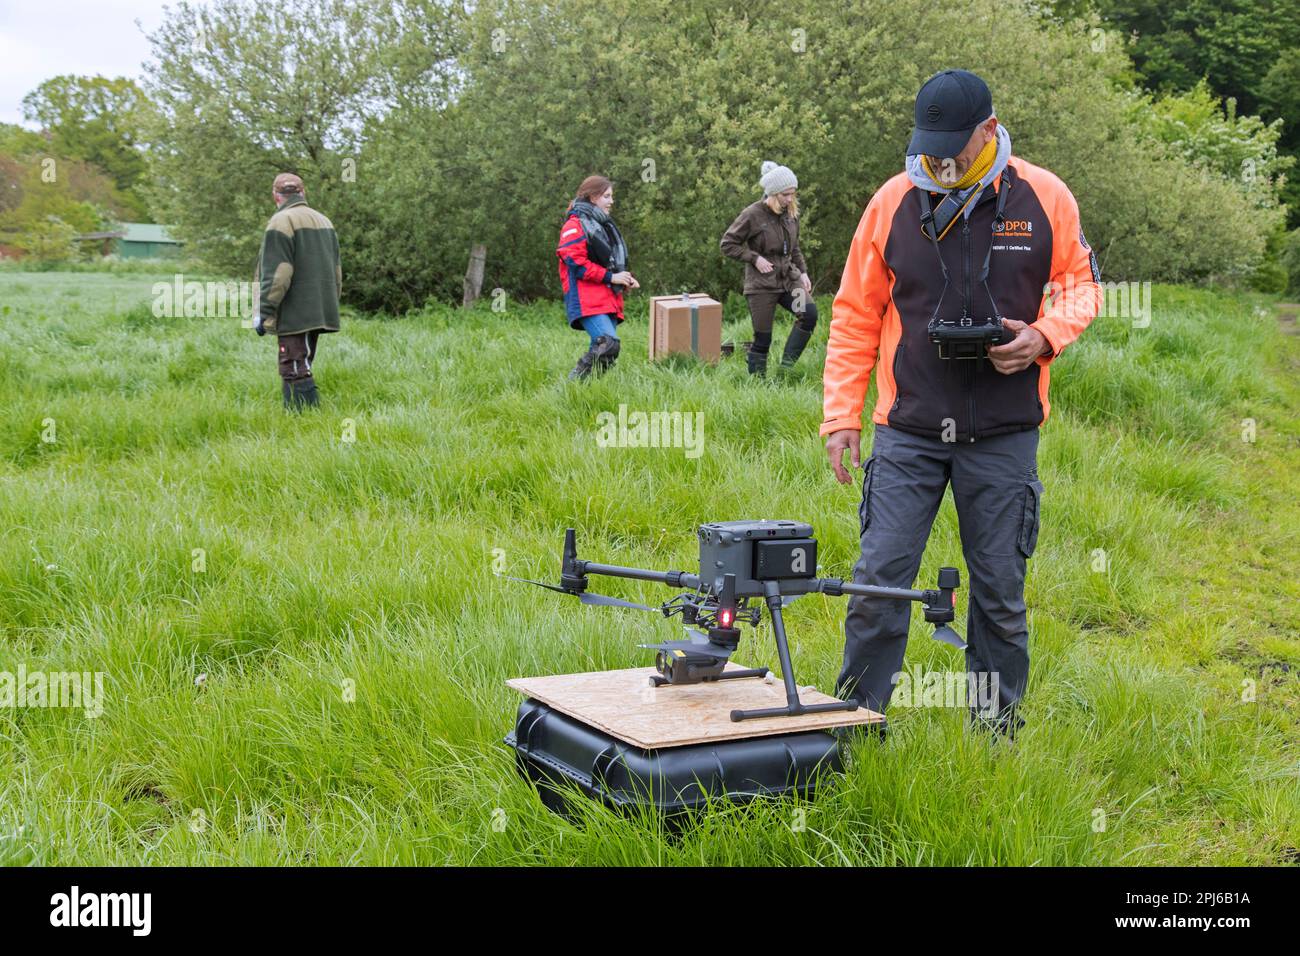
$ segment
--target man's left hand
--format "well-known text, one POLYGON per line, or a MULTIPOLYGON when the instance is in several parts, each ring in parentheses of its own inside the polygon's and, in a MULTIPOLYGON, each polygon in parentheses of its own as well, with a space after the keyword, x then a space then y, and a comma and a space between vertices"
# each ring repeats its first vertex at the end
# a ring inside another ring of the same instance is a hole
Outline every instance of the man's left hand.
POLYGON ((1001 345, 991 346, 988 350, 988 357, 998 372, 1009 375, 1023 370, 1033 363, 1036 358, 1050 351, 1051 347, 1043 335, 1031 326, 1018 320, 1003 318, 1002 322, 1005 328, 1016 335, 1012 341, 1001 345))

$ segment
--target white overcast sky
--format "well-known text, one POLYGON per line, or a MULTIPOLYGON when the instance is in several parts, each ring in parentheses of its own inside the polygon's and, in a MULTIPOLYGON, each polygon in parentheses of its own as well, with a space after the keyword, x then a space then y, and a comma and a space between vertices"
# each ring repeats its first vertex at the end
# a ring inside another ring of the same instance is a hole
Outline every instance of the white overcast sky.
POLYGON ((150 55, 145 33, 154 31, 162 22, 164 0, 0 0, 0 122, 21 123, 21 99, 46 79, 61 74, 127 76, 138 80, 142 75, 141 63, 150 55))

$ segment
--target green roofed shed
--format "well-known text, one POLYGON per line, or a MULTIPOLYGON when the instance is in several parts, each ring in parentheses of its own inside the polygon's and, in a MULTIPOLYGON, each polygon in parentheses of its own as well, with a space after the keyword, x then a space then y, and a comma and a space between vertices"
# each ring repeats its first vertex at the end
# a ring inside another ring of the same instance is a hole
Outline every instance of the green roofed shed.
POLYGON ((116 252, 124 258, 160 258, 180 254, 181 242, 171 237, 165 226, 145 223, 120 223, 117 230, 122 234, 116 241, 116 252))

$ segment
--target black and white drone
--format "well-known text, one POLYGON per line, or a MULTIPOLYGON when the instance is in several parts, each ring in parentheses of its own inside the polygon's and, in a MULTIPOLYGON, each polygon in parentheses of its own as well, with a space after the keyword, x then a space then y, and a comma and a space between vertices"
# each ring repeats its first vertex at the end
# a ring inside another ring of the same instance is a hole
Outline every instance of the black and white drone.
POLYGON ((940 568, 936 589, 916 590, 863 585, 832 578, 815 578, 817 546, 811 525, 795 521, 765 520, 709 523, 699 526, 700 574, 677 571, 657 571, 597 563, 577 558, 575 529, 565 530, 560 585, 510 578, 579 598, 584 604, 627 608, 660 613, 666 617, 680 614, 690 638, 644 646, 656 651, 656 686, 766 677, 767 669, 724 669, 739 643, 741 621, 757 627, 765 602, 771 617, 787 700, 783 707, 731 711, 732 721, 858 709, 857 700, 804 705, 799 699, 781 609, 803 594, 849 595, 920 602, 927 622, 934 624, 934 638, 963 650, 967 646, 949 625, 954 620, 955 591, 961 582, 956 567, 940 568), (588 592, 588 574, 657 582, 687 590, 657 607, 588 592))

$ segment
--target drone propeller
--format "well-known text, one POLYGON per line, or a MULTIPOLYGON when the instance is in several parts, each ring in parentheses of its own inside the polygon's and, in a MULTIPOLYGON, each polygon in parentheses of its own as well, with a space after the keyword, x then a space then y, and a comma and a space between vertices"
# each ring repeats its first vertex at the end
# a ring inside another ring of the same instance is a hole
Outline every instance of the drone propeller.
POLYGON ((602 595, 580 592, 542 582, 509 576, 505 576, 508 580, 531 584, 564 594, 578 597, 583 604, 598 606, 622 607, 659 613, 661 609, 602 595))
POLYGON ((503 575, 508 580, 523 583, 527 583, 564 594, 573 594, 574 592, 561 587, 543 582, 503 575))
POLYGON ((662 609, 607 596, 584 592, 579 595, 582 603, 590 605, 601 606, 621 607, 660 613, 662 609))
POLYGON ((952 646, 960 650, 965 650, 967 645, 955 631, 946 625, 940 625, 935 628, 933 635, 934 639, 952 646))

